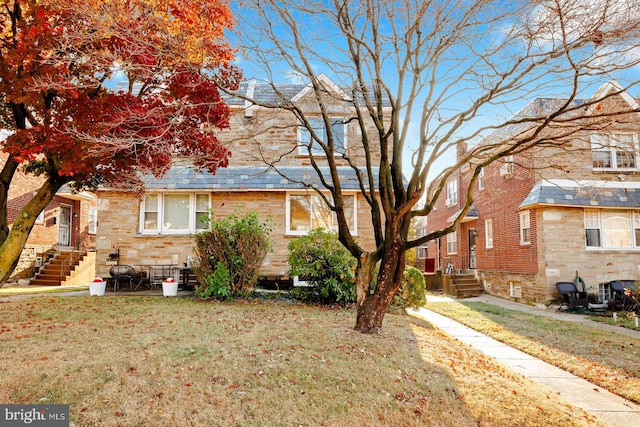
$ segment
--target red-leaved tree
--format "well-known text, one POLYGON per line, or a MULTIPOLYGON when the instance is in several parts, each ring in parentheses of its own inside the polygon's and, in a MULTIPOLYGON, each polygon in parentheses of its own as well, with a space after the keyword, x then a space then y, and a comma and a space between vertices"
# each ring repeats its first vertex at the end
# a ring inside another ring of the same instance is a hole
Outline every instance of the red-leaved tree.
POLYGON ((36 218, 65 183, 83 189, 102 183, 134 189, 140 174, 160 175, 168 166, 173 155, 190 156, 197 166, 213 171, 226 165, 230 154, 218 141, 215 131, 228 126, 228 108, 220 97, 218 86, 234 89, 242 76, 231 63, 236 53, 226 40, 225 33, 234 26, 234 18, 225 0, 132 0, 124 2, 108 2, 93 0, 12 0, 0 4, 0 125, 12 133, 0 146, 0 252, 0 286, 6 282, 16 265, 36 218), (42 184, 33 199, 27 203, 9 229, 7 202, 12 179, 18 171, 41 176, 42 184))

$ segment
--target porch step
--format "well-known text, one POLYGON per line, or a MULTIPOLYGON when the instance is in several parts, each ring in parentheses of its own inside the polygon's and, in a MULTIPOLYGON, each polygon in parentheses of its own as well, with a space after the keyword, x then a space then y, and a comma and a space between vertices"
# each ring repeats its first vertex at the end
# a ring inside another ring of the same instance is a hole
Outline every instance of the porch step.
POLYGON ((67 277, 87 254, 86 251, 61 251, 57 254, 41 267, 40 271, 31 279, 29 285, 34 286, 60 286, 67 277))
POLYGON ((484 293, 484 287, 481 282, 479 282, 474 273, 458 273, 452 276, 453 288, 449 291, 455 298, 466 298, 479 296, 484 293))

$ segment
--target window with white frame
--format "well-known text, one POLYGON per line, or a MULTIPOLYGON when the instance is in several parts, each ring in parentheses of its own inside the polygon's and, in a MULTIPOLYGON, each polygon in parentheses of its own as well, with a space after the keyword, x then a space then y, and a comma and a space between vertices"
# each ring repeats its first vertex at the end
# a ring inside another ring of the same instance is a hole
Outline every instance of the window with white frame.
POLYGON ((95 208, 89 208, 88 213, 88 230, 87 230, 89 234, 96 234, 97 232, 97 209, 95 208))
POLYGON ((455 205, 458 203, 458 199, 457 180, 451 180, 453 181, 448 182, 446 188, 447 192, 446 196, 446 205, 449 206, 455 205))
MULTIPOLYGON (((321 197, 316 194, 298 194, 292 193, 287 195, 286 208, 286 220, 287 234, 304 235, 313 229, 322 228, 326 230, 337 231, 338 227, 337 218, 334 212, 329 208, 321 197)), ((356 195, 343 195, 345 216, 347 222, 352 233, 357 234, 356 207, 356 195)))
POLYGON ((210 194, 198 193, 149 193, 144 196, 140 206, 140 229, 142 233, 179 234, 192 233, 206 229, 207 224, 203 217, 207 217, 210 206, 210 194))
POLYGON ((485 169, 486 168, 482 167, 479 172, 477 180, 479 190, 483 190, 485 187, 485 169))
POLYGON ((514 173, 514 159, 513 155, 510 155, 505 157, 501 166, 500 167, 500 176, 505 176, 510 175, 514 173))
POLYGON ((629 133, 593 133, 591 137, 592 160, 594 169, 607 170, 626 170, 638 168, 636 157, 638 150, 638 141, 637 134, 629 133))
POLYGON ((422 246, 424 247, 417 247, 416 250, 416 257, 419 259, 424 259, 428 257, 428 247, 426 246, 422 246))
POLYGON ((590 209, 584 211, 584 220, 586 243, 586 248, 621 249, 625 249, 640 248, 640 211, 634 210, 612 210, 602 209, 600 210, 590 209))
POLYGON ((531 228, 530 215, 530 211, 526 210, 528 211, 523 211, 519 213, 520 219, 520 244, 526 245, 531 243, 531 228))
POLYGON ((455 232, 454 232, 447 234, 447 254, 456 254, 457 252, 457 237, 455 232))
POLYGON ((492 219, 489 219, 485 220, 485 247, 489 249, 494 247, 493 246, 493 228, 492 219))
MULTIPOLYGON (((319 142, 312 138, 311 132, 305 126, 298 126, 298 153, 301 155, 309 155, 309 148, 311 148, 311 153, 316 156, 325 156, 326 154, 319 142)), ((331 133, 333 137, 334 147, 334 155, 341 155, 345 152, 347 145, 347 126, 342 119, 330 119, 331 125, 331 133)), ((329 136, 323 119, 311 119, 307 121, 318 139, 324 144, 329 144, 329 136)))

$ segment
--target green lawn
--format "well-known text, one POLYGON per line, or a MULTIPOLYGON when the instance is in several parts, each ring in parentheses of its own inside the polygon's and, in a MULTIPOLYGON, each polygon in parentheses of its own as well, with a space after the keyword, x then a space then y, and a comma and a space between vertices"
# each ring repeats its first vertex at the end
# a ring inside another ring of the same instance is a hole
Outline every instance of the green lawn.
POLYGON ((229 426, 514 426, 601 425, 590 416, 525 378, 507 370, 488 357, 456 341, 429 324, 409 316, 388 314, 381 335, 363 335, 352 330, 356 318, 353 309, 322 308, 289 301, 253 299, 228 303, 205 303, 191 299, 135 296, 63 297, 52 295, 1 302, 0 341, 3 362, 0 366, 0 403, 69 403, 71 420, 77 426, 154 426, 158 425, 229 426))
POLYGON ((561 321, 542 316, 507 309, 479 302, 458 303, 433 302, 426 304, 426 308, 452 318, 476 330, 561 368, 635 402, 640 403, 640 340, 624 334, 605 331, 596 327, 561 321))

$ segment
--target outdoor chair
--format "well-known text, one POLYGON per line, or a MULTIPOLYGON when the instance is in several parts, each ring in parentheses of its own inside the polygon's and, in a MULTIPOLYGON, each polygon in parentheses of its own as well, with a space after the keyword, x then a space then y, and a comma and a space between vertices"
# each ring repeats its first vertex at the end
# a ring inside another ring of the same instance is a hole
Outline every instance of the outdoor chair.
POLYGON ((609 309, 616 311, 624 310, 631 311, 637 311, 637 303, 632 296, 631 292, 627 290, 633 287, 637 281, 634 280, 626 279, 624 280, 616 280, 608 282, 608 284, 612 293, 612 299, 609 304, 609 309))
POLYGON ((563 299, 563 305, 567 305, 567 310, 571 311, 575 311, 580 309, 584 309, 588 308, 588 299, 587 292, 582 291, 578 291, 576 284, 572 282, 557 282, 556 285, 557 291, 562 295, 563 299))
POLYGON ((133 280, 135 279, 136 275, 135 269, 131 266, 127 265, 116 265, 110 268, 110 276, 112 277, 114 285, 114 292, 116 291, 122 282, 128 282, 130 291, 133 287, 133 280))

